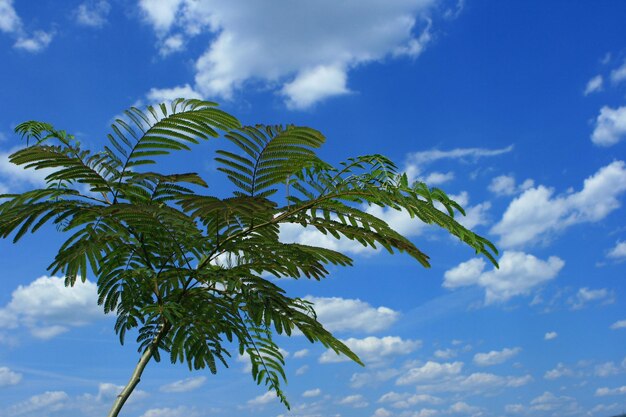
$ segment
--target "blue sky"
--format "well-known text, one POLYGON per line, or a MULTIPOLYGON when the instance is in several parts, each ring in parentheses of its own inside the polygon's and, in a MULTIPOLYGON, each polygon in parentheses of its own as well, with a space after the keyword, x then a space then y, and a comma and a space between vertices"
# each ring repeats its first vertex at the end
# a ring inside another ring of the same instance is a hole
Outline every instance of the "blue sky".
MULTIPOLYGON (((237 359, 214 375, 164 363, 151 363, 123 415, 139 417, 269 416, 331 417, 530 416, 611 416, 626 411, 626 230, 624 205, 626 193, 626 2, 563 1, 406 0, 226 2, 207 0, 0 1, 0 192, 20 192, 42 184, 43 176, 11 168, 6 156, 20 144, 12 129, 23 120, 44 120, 76 134, 84 145, 102 147, 110 122, 126 108, 184 96, 211 99, 246 123, 296 123, 318 128, 329 138, 321 156, 333 162, 361 154, 380 153, 390 157, 412 177, 445 189, 468 209, 464 223, 497 243, 501 253, 498 271, 438 230, 411 221, 402 213, 370 208, 430 255, 433 267, 427 271, 408 258, 365 249, 351 242, 336 242, 299 229, 283 229, 284 238, 339 248, 355 258, 355 267, 335 270, 325 282, 283 282, 289 293, 314 300, 321 321, 365 360, 366 368, 346 362, 299 337, 278 338, 287 356, 288 395, 294 408, 290 413, 251 379, 244 360, 237 359)), ((65 289, 60 278, 48 276, 46 269, 64 238, 51 229, 15 244, 0 241, 0 416, 103 416, 139 357, 132 341, 121 347, 113 331, 113 321, 96 306, 95 283, 65 289)), ((229 189, 212 161, 215 142, 191 154, 180 155, 165 164, 173 169, 194 169, 207 178, 212 192, 223 196, 229 189)))

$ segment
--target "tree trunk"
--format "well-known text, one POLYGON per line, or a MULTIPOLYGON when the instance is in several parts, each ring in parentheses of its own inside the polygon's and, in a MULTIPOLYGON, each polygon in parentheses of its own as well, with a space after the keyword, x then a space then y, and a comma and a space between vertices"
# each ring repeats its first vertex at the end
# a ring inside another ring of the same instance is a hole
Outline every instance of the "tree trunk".
POLYGON ((107 417, 117 417, 123 406, 139 383, 143 372, 148 363, 152 357, 153 353, 158 349, 158 345, 161 340, 169 330, 170 326, 165 323, 149 347, 144 352, 134 370, 129 381, 117 397, 107 417))

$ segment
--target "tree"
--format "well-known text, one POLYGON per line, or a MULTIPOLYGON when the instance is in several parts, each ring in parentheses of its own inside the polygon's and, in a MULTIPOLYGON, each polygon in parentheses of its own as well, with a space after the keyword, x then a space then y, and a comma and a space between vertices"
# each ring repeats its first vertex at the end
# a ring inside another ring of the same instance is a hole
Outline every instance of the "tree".
POLYGON ((27 169, 50 169, 45 188, 0 196, 0 235, 5 238, 13 234, 15 243, 28 231, 34 232, 47 223, 53 223, 62 232, 70 234, 49 267, 52 273, 63 273, 67 286, 95 274, 100 302, 106 312, 116 314, 115 330, 123 344, 128 330, 136 331, 140 359, 129 381, 113 405, 108 416, 117 416, 151 359, 158 361, 165 352, 172 362, 186 362, 190 369, 208 368, 214 374, 220 364, 227 366, 233 345, 251 358, 253 380, 273 390, 285 405, 290 407, 280 385, 285 379, 283 357, 272 335, 289 334, 296 328, 309 339, 361 363, 357 356, 318 322, 312 305, 304 299, 289 297, 269 276, 320 280, 328 274, 327 265, 352 266, 349 256, 324 248, 279 241, 279 225, 290 223, 316 229, 325 234, 355 240, 366 246, 381 246, 391 252, 405 252, 427 268, 429 257, 382 220, 364 211, 371 204, 402 210, 421 221, 440 226, 495 264, 496 249, 490 242, 463 227, 453 216, 464 210, 441 191, 417 182, 412 185, 391 161, 379 154, 351 158, 335 167, 321 160, 314 151, 325 142, 323 134, 311 128, 292 126, 241 126, 238 121, 209 102, 180 99, 141 111, 133 107, 113 124, 108 146, 95 153, 81 147, 73 136, 46 123, 31 121, 18 125, 15 131, 26 140, 26 146, 10 155, 10 161, 27 169), (232 197, 222 198, 199 193, 208 184, 196 173, 167 174, 146 170, 146 166, 155 163, 154 157, 188 149, 192 145, 217 136, 222 131, 230 147, 217 151, 218 168, 234 186, 232 197))

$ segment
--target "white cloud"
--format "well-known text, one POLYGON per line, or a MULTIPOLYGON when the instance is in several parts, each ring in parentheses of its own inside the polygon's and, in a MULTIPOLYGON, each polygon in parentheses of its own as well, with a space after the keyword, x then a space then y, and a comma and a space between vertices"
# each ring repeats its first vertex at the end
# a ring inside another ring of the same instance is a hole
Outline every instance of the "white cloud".
POLYGON ((544 340, 553 340, 557 338, 558 337, 558 333, 554 331, 549 331, 551 332, 547 332, 544 336, 544 340))
POLYGON ((577 374, 571 369, 567 367, 562 363, 558 363, 556 368, 545 372, 544 377, 546 379, 552 380, 564 377, 572 377, 577 374))
POLYGON ((488 188, 492 192, 497 195, 502 196, 508 196, 513 195, 526 190, 534 186, 534 181, 530 179, 525 180, 522 184, 516 185, 515 177, 508 175, 502 175, 497 177, 493 178, 488 188))
POLYGON ((574 310, 582 309, 589 304, 595 302, 600 302, 605 305, 613 303, 615 300, 615 296, 614 292, 604 288, 600 289, 592 290, 586 287, 582 287, 584 288, 580 288, 574 298, 570 299, 569 302, 574 310))
POLYGON ((18 416, 41 411, 57 411, 63 408, 70 397, 64 391, 49 391, 42 394, 32 396, 27 400, 15 404, 7 409, 7 415, 14 416, 18 416))
POLYGON ((470 405, 464 402, 456 402, 449 407, 448 412, 454 414, 461 414, 465 416, 478 416, 482 415, 481 409, 478 407, 470 405))
MULTIPOLYGON (((167 56, 171 54, 185 49, 185 42, 184 37, 180 34, 177 34, 166 37, 168 38, 164 39, 159 49, 160 56, 167 56)), ((190 92, 200 95, 197 93, 190 88, 190 92)), ((183 96, 186 98, 188 96, 183 96)))
POLYGON ((141 415, 141 417, 198 417, 201 415, 189 408, 184 406, 180 406, 176 408, 156 408, 150 409, 141 415))
POLYGON ((178 98, 193 99, 202 99, 201 95, 192 88, 188 83, 184 85, 171 88, 165 88, 161 89, 153 88, 146 94, 146 98, 149 103, 153 104, 172 101, 178 98))
POLYGON ((600 377, 606 377, 618 374, 622 372, 620 368, 612 362, 604 362, 606 363, 599 364, 594 367, 594 375, 600 377))
POLYGON ((300 367, 295 371, 295 375, 299 376, 304 374, 308 371, 309 367, 308 365, 304 365, 300 367))
POLYGON ((392 413, 387 410, 383 408, 377 408, 372 416, 373 417, 391 417, 392 415, 392 413))
POLYGON ((611 72, 610 76, 613 83, 618 83, 623 81, 626 80, 626 59, 623 64, 619 67, 612 71, 611 72))
POLYGON ((46 183, 45 177, 50 174, 53 170, 47 169, 36 170, 32 169, 24 169, 23 166, 18 166, 9 162, 9 156, 18 148, 4 152, 0 152, 0 178, 6 186, 12 193, 26 187, 44 187, 46 183))
POLYGON ((12 36, 16 39, 14 46, 16 48, 25 50, 32 53, 38 52, 45 48, 52 41, 53 33, 39 30, 29 34, 24 30, 24 26, 22 20, 16 12, 13 4, 13 0, 0 0, 0 31, 8 34, 12 36))
POLYGON ((97 28, 104 26, 107 21, 107 17, 110 11, 111 6, 107 0, 89 0, 80 4, 74 13, 78 24, 85 26, 97 28))
POLYGON ((140 0, 139 5, 146 19, 158 32, 167 31, 175 21, 177 10, 182 1, 183 0, 140 0))
POLYGON ((368 372, 355 373, 351 376, 350 383, 351 388, 360 388, 367 385, 376 385, 383 382, 387 381, 399 375, 402 372, 393 368, 386 368, 368 372))
POLYGON ((443 359, 445 360, 453 358, 457 356, 457 351, 452 349, 446 349, 444 350, 437 350, 434 352, 434 356, 439 359, 443 359))
POLYGON ((611 249, 607 255, 608 258, 617 260, 621 260, 626 259, 626 241, 617 241, 615 247, 611 249))
POLYGON ((399 385, 404 385, 418 383, 422 383, 450 376, 457 375, 462 371, 463 366, 463 362, 444 363, 440 363, 432 361, 428 361, 423 366, 411 368, 403 375, 397 379, 396 384, 399 385))
POLYGON ((280 92, 290 108, 306 108, 326 98, 348 93, 347 78, 350 71, 356 66, 390 57, 419 56, 431 39, 431 22, 423 15, 436 0, 410 0, 399 2, 358 1, 354 0, 338 4, 330 0, 321 0, 312 4, 285 0, 262 4, 253 1, 231 2, 180 0, 140 0, 139 5, 144 18, 154 29, 161 42, 166 42, 173 33, 186 39, 206 33, 214 34, 207 49, 196 61, 195 89, 205 96, 231 98, 236 91, 248 82, 259 82, 280 92))
POLYGON ((449 392, 479 394, 493 393, 494 391, 507 388, 517 388, 528 384, 533 381, 532 375, 514 376, 501 376, 489 373, 478 372, 467 375, 460 375, 461 369, 452 367, 449 369, 443 369, 437 366, 431 366, 430 372, 418 372, 419 377, 405 380, 401 379, 410 375, 406 374, 397 380, 396 384, 405 384, 417 383, 416 390, 421 393, 449 392))
POLYGON ((339 66, 327 65, 319 65, 318 67, 303 70, 296 76, 294 80, 284 85, 280 93, 286 97, 286 104, 289 109, 305 109, 329 97, 337 96, 346 94, 350 92, 346 85, 347 81, 347 74, 345 69, 339 66))
POLYGON ((381 403, 390 403, 392 407, 402 409, 409 408, 421 404, 439 404, 443 402, 441 398, 426 394, 396 393, 392 391, 381 396, 378 402, 381 403))
POLYGON ((513 357, 517 355, 521 350, 521 348, 517 347, 515 348, 505 348, 500 351, 491 351, 487 353, 478 353, 474 356, 473 360, 477 365, 484 366, 490 366, 499 364, 503 363, 513 357))
MULTIPOLYGON (((371 336, 363 339, 350 338, 342 341, 364 362, 369 363, 378 362, 390 357, 409 354, 417 349, 421 346, 421 341, 415 340, 403 340, 402 338, 393 336, 387 336, 380 338, 371 336)), ((338 355, 333 351, 329 349, 320 356, 319 363, 332 363, 349 361, 348 358, 342 355, 338 355)))
POLYGON ((28 52, 32 53, 36 53, 41 51, 47 47, 51 42, 54 36, 54 32, 47 32, 39 30, 29 35, 24 34, 23 36, 18 37, 14 45, 15 48, 22 49, 28 52))
POLYGON ((0 388, 4 387, 18 384, 22 378, 22 374, 20 374, 10 370, 8 367, 0 367, 0 388))
POLYGON ((437 186, 450 181, 455 178, 454 172, 448 172, 444 173, 435 171, 430 173, 424 178, 419 180, 423 182, 430 186, 437 186))
POLYGON ((551 415, 569 415, 580 411, 579 406, 574 398, 566 396, 562 396, 558 397, 551 393, 546 391, 541 395, 531 400, 531 405, 530 410, 535 411, 556 412, 551 415))
POLYGON ((176 381, 169 384, 164 385, 160 387, 160 391, 170 393, 186 392, 191 391, 198 388, 203 385, 207 378, 203 376, 197 377, 192 377, 181 380, 176 381))
POLYGON ((246 402, 250 406, 260 406, 268 404, 277 400, 277 397, 275 392, 269 391, 252 399, 246 402))
POLYGON ((505 412, 508 413, 514 414, 521 413, 524 411, 524 406, 521 404, 507 404, 505 407, 505 412))
POLYGON ((0 309, 0 328, 13 328, 23 325, 27 327, 33 336, 44 339, 48 339, 69 330, 69 327, 73 327, 85 325, 104 316, 103 312, 97 304, 97 285, 89 281, 83 283, 79 281, 72 287, 65 287, 63 278, 42 276, 26 286, 20 286, 13 291, 11 300, 4 308, 0 309))
POLYGON ((355 395, 350 395, 345 397, 338 401, 338 404, 350 406, 356 408, 360 408, 367 407, 369 404, 366 399, 362 395, 358 394, 353 394, 355 395))
POLYGON ((316 397, 320 395, 322 391, 318 388, 314 388, 316 389, 307 390, 302 393, 302 397, 309 398, 316 397))
POLYGON ((7 33, 13 33, 18 31, 22 28, 22 23, 13 6, 13 0, 0 0, 0 31, 7 33))
MULTIPOLYGON (((448 159, 474 163, 480 158, 497 156, 514 150, 512 145, 505 148, 497 149, 475 148, 457 148, 450 150, 445 150, 433 149, 426 151, 422 151, 411 153, 407 156, 406 164, 404 170, 411 181, 417 180, 424 181, 428 184, 429 175, 424 176, 423 172, 426 166, 435 162, 448 159)), ((429 179, 440 180, 452 179, 454 173, 450 172, 443 174, 434 171, 434 176, 429 179)))
POLYGON ((308 356, 309 352, 309 350, 307 349, 302 349, 295 352, 294 351, 293 358, 302 358, 308 356))
POLYGON ((582 190, 558 196, 553 196, 554 191, 541 185, 529 189, 511 202, 499 223, 492 227, 491 232, 500 236, 499 244, 504 247, 517 247, 542 240, 547 240, 551 235, 562 231, 575 224, 600 221, 613 211, 620 207, 620 201, 616 198, 626 191, 626 168, 623 161, 615 161, 599 170, 593 175, 585 180, 582 190))
POLYGON ((358 299, 347 299, 336 297, 320 297, 306 296, 305 299, 314 303, 314 308, 316 312, 318 320, 330 331, 334 332, 339 331, 358 331, 368 333, 372 333, 387 329, 399 318, 400 314, 392 309, 383 306, 375 308, 364 302, 358 299))
POLYGON ((618 329, 626 328, 626 320, 621 320, 614 323, 610 326, 610 328, 615 330, 618 329))
POLYGON ((592 93, 597 92, 602 90, 603 86, 603 79, 602 75, 597 75, 592 78, 587 83, 583 94, 586 96, 592 93))
POLYGON ((485 289, 485 304, 504 302, 515 296, 528 294, 535 288, 554 278, 565 264, 560 258, 553 256, 546 261, 539 259, 532 255, 523 252, 505 251, 499 261, 499 269, 494 268, 488 271, 484 271, 486 264, 482 258, 475 258, 463 263, 445 272, 443 286, 452 289, 464 286, 477 285, 485 289))
POLYGON ((612 388, 612 389, 607 387, 599 388, 596 391, 595 395, 597 396, 618 395, 622 394, 626 394, 626 386, 620 386, 622 387, 612 388))
POLYGON ((603 105, 597 118, 595 127, 591 137, 592 142, 597 145, 608 147, 616 144, 626 137, 626 106, 619 107, 614 109, 603 105))

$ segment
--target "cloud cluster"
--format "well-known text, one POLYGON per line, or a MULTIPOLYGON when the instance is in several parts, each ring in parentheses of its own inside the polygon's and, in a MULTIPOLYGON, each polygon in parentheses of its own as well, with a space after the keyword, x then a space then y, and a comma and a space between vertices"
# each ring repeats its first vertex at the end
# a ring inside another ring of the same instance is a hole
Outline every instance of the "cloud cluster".
MULTIPOLYGON (((375 363, 400 355, 406 355, 411 353, 421 347, 422 342, 418 340, 405 340, 399 337, 393 336, 387 336, 380 338, 371 336, 362 339, 350 338, 343 341, 364 363, 375 363)), ((338 355, 333 351, 329 349, 320 356, 319 363, 333 363, 350 361, 350 359, 342 355, 338 355)))
POLYGON ((614 145, 618 143, 626 137, 626 106, 616 108, 612 108, 607 106, 603 106, 596 120, 594 130, 591 137, 592 142, 597 145, 606 147, 614 145))
POLYGON ((544 261, 524 252, 505 251, 499 261, 499 269, 492 269, 485 272, 486 262, 481 258, 475 258, 465 262, 445 272, 443 286, 452 290, 459 287, 477 285, 485 290, 485 305, 504 302, 515 296, 526 295, 549 280, 554 279, 564 265, 564 261, 557 257, 553 256, 544 261))
POLYGON ((352 0, 340 3, 329 0, 318 1, 313 4, 283 0, 263 4, 250 0, 239 2, 221 2, 214 0, 139 0, 139 8, 145 22, 152 26, 159 41, 160 53, 164 56, 184 49, 188 39, 203 34, 213 35, 204 53, 196 60, 194 89, 206 97, 230 98, 245 84, 259 82, 272 88, 283 97, 288 107, 296 109, 307 108, 327 98, 349 93, 348 78, 350 70, 360 65, 385 58, 418 57, 431 40, 431 25, 426 13, 437 0, 410 0, 399 2, 358 1, 352 0))
POLYGON ((545 241, 553 235, 573 225, 588 222, 596 222, 602 220, 609 214, 621 206, 618 197, 626 191, 626 167, 623 161, 615 161, 603 167, 594 174, 586 179, 580 191, 567 193, 563 195, 554 195, 554 190, 541 185, 528 189, 510 203, 501 220, 490 231, 500 237, 499 242, 501 246, 509 248, 522 246, 538 241, 545 241))
POLYGON ((175 393, 188 392, 196 389, 202 386, 206 380, 206 377, 202 376, 197 377, 192 377, 181 380, 176 381, 169 384, 164 385, 160 387, 160 391, 168 393, 175 393))
POLYGON ((500 351, 492 351, 485 353, 476 353, 473 359, 474 363, 480 366, 491 366, 503 363, 515 356, 520 352, 522 348, 517 347, 513 348, 505 348, 500 351))
POLYGON ((399 318, 399 313, 389 308, 383 306, 375 308, 364 302, 358 299, 347 299, 336 297, 320 297, 306 296, 305 299, 313 303, 319 321, 323 324, 325 328, 332 332, 353 331, 371 333, 387 329, 399 318))
POLYGON ((22 378, 22 374, 14 372, 7 367, 0 367, 0 388, 4 387, 18 384, 22 378))
POLYGON ((83 283, 79 281, 72 287, 66 287, 62 278, 42 276, 25 286, 20 286, 13 291, 11 299, 7 305, 0 309, 0 328, 15 328, 19 326, 25 326, 33 336, 42 339, 49 339, 67 331, 70 327, 83 326, 105 316, 97 303, 97 285, 89 281, 83 283))
POLYGON ((110 3, 106 0, 89 0, 82 3, 75 9, 74 13, 76 21, 79 25, 96 28, 100 28, 106 24, 108 15, 111 8, 110 3))
POLYGON ((0 0, 0 31, 12 36, 15 40, 14 47, 32 53, 40 52, 48 46, 52 40, 54 35, 53 32, 47 32, 40 30, 29 33, 25 30, 23 22, 17 13, 13 4, 13 0, 0 0))

